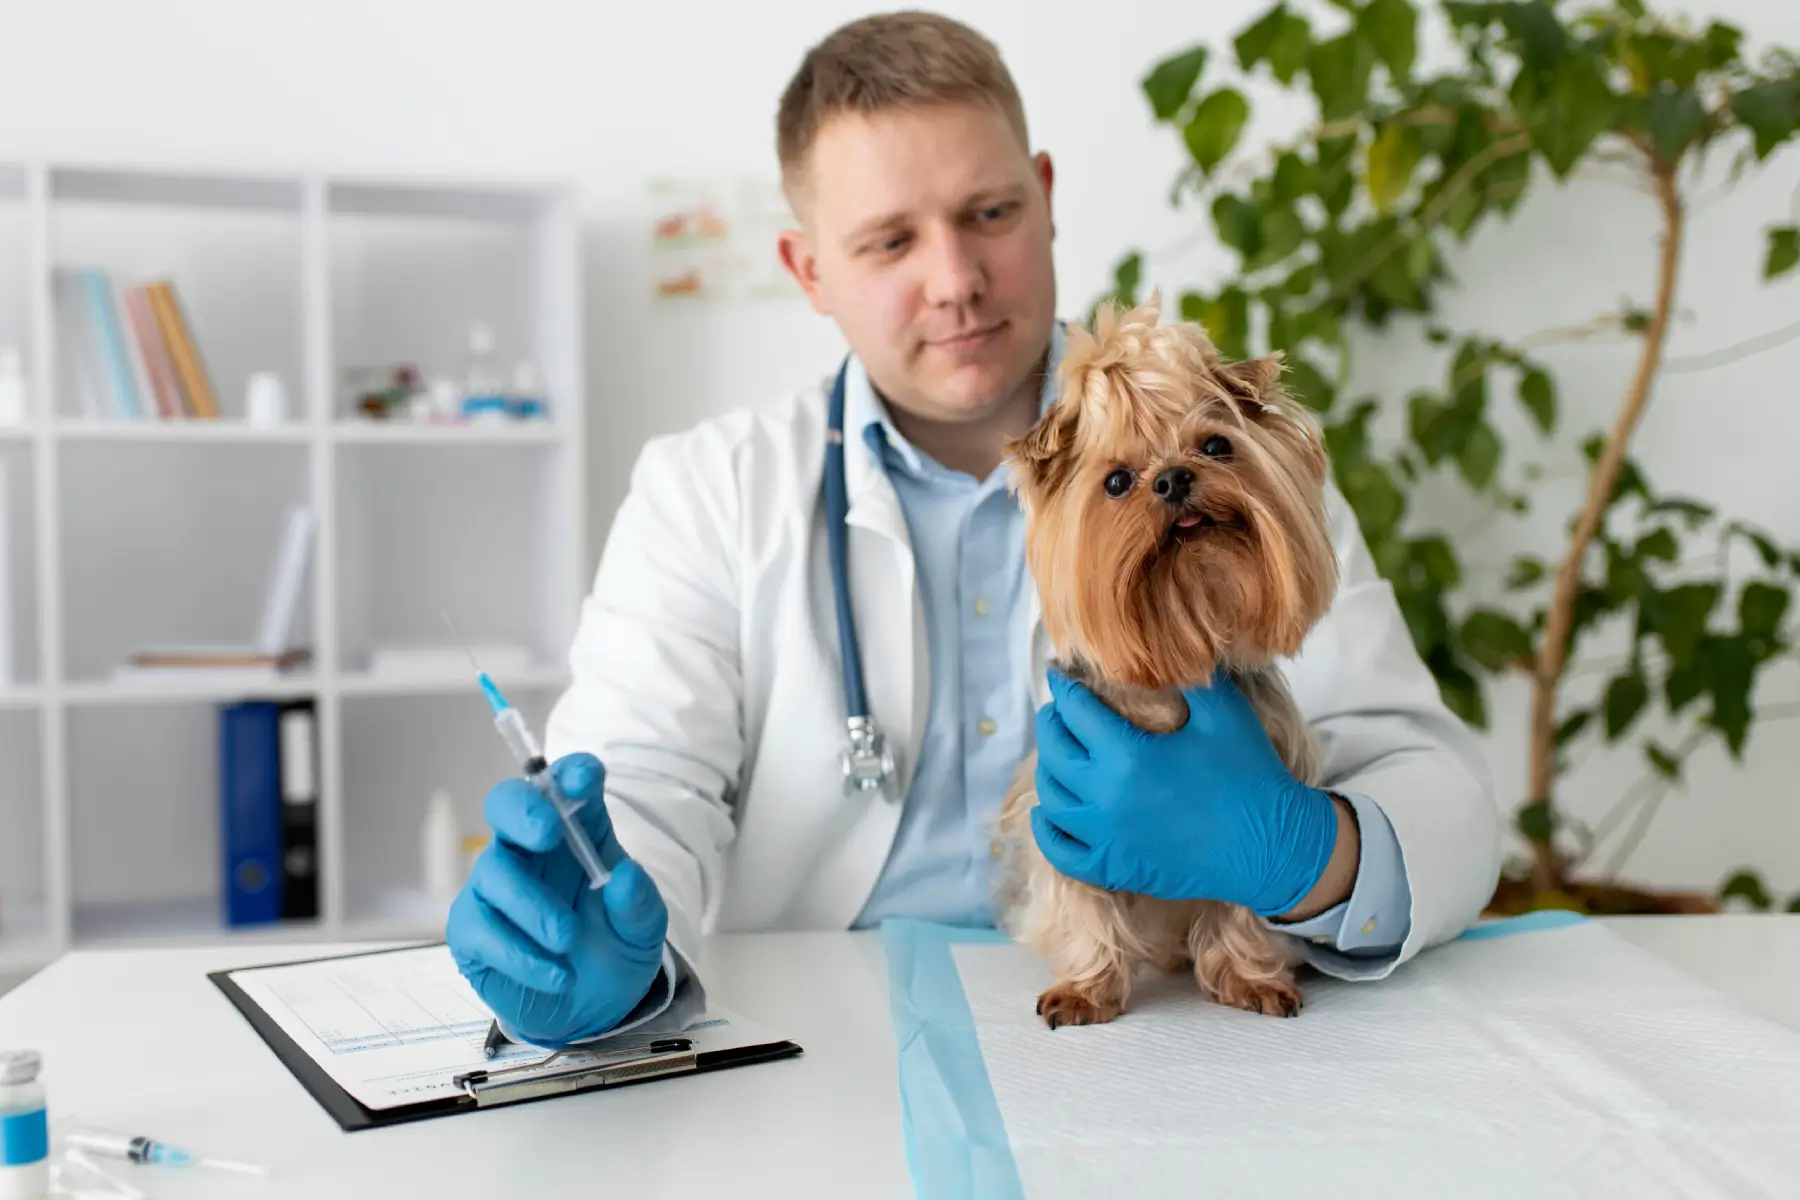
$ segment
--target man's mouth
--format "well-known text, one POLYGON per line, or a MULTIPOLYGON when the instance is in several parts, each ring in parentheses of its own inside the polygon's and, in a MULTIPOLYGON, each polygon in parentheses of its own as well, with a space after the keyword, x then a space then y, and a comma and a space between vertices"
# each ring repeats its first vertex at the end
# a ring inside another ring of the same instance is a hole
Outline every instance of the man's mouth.
POLYGON ((932 348, 951 353, 963 353, 983 347, 1000 333, 1004 328, 1006 323, 1002 321, 991 325, 941 339, 932 339, 928 343, 932 348))

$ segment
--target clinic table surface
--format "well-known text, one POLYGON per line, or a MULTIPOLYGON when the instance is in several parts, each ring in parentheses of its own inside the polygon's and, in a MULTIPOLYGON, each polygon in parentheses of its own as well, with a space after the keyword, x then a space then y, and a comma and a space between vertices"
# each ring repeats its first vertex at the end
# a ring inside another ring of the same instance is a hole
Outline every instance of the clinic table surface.
MULTIPOLYGON (((268 1180, 138 1169, 129 1176, 154 1198, 207 1196, 364 1198, 566 1196, 911 1197, 904 1152, 885 958, 877 935, 841 934, 722 935, 708 943, 702 963, 717 1001, 803 1045, 801 1058, 349 1134, 340 1131, 205 976, 206 971, 368 947, 271 945, 77 952, 66 956, 0 999, 0 1047, 35 1047, 45 1055, 53 1121, 65 1116, 185 1143, 202 1153, 254 1161, 276 1169, 268 1180)), ((1619 934, 1769 1017, 1800 1030, 1800 916, 1731 914, 1717 917, 1643 917, 1606 920, 1619 934)))

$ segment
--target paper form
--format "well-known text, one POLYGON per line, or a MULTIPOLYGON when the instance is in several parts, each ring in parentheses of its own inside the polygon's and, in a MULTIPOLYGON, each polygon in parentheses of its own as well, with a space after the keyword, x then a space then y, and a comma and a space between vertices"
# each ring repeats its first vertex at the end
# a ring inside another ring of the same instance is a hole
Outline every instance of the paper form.
MULTIPOLYGON (((463 1094, 452 1082, 457 1073, 515 1066, 548 1058, 550 1051, 507 1043, 492 1060, 483 1056, 483 1043, 493 1015, 461 974, 446 946, 436 946, 234 971, 229 976, 336 1083, 365 1107, 376 1110, 463 1094)), ((757 1034, 738 1018, 711 1010, 685 1022, 671 1013, 669 1021, 652 1022, 601 1044, 606 1049, 622 1048, 675 1033, 693 1036, 700 1051, 754 1043, 757 1034)))

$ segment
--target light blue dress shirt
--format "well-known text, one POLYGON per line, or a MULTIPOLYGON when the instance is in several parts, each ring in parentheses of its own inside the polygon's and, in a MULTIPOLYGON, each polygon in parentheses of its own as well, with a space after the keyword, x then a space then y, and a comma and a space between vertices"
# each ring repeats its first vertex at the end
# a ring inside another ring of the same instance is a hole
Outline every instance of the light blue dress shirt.
MULTIPOLYGON (((991 842, 992 823, 1016 769, 1035 744, 1035 707, 1026 644, 1017 634, 1031 585, 1024 554, 1024 520, 1002 466, 984 480, 942 466, 910 444, 894 426, 859 361, 852 357, 845 377, 846 452, 855 453, 858 439, 896 488, 909 531, 924 608, 932 670, 929 710, 920 753, 890 855, 856 926, 871 927, 890 917, 905 917, 983 927, 994 925, 992 894, 998 855, 991 842)), ((1278 925, 1318 945, 1360 958, 1395 954, 1410 925, 1410 894, 1396 837, 1379 807, 1365 797, 1344 793, 1359 819, 1361 854, 1357 882, 1348 900, 1305 922, 1278 925)), ((1040 413, 1052 403, 1064 339, 1059 325, 1054 330, 1040 413)))

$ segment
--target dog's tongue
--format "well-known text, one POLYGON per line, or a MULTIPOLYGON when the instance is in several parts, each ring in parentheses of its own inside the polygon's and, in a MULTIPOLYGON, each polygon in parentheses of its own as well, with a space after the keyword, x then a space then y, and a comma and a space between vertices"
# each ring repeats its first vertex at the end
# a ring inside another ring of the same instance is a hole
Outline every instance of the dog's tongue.
POLYGON ((1185 528, 1190 528, 1200 524, 1203 520, 1202 514, 1186 514, 1176 519, 1175 525, 1185 528))

